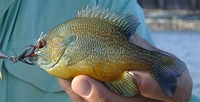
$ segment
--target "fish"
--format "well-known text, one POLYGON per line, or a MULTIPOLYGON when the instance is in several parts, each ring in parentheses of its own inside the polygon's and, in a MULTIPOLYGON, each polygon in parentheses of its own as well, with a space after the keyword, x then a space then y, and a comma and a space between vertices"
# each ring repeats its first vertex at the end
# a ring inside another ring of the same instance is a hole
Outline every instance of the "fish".
POLYGON ((36 41, 29 57, 29 61, 45 70, 49 74, 58 78, 69 80, 79 75, 86 75, 95 79, 105 84, 109 88, 117 93, 122 95, 126 97, 132 97, 140 93, 137 86, 134 76, 130 71, 135 70, 140 70, 149 72, 152 77, 157 81, 170 98, 172 97, 176 89, 177 85, 177 79, 187 68, 185 63, 178 58, 173 55, 163 51, 157 50, 150 50, 143 47, 138 43, 130 43, 130 37, 135 36, 135 32, 140 23, 134 15, 128 14, 120 14, 111 10, 102 8, 98 6, 91 7, 87 7, 79 11, 76 18, 66 21, 58 25, 50 30, 47 34, 41 35, 37 41, 36 41))

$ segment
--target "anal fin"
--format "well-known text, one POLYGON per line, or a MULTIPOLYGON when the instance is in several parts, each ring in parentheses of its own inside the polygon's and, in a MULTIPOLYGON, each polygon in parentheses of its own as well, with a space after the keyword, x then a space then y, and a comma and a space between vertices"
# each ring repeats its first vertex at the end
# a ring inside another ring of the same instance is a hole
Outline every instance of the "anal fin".
POLYGON ((132 73, 127 71, 126 71, 120 76, 122 77, 120 77, 116 80, 112 82, 106 82, 105 84, 112 90, 127 97, 132 97, 140 93, 138 90, 136 82, 134 77, 132 73))

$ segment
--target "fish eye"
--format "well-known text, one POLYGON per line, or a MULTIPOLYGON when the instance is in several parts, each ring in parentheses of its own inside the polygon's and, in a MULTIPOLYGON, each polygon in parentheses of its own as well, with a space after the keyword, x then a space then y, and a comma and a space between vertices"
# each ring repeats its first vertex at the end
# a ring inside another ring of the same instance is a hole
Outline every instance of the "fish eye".
POLYGON ((46 41, 44 40, 39 41, 36 45, 36 48, 39 49, 40 49, 46 46, 46 41))

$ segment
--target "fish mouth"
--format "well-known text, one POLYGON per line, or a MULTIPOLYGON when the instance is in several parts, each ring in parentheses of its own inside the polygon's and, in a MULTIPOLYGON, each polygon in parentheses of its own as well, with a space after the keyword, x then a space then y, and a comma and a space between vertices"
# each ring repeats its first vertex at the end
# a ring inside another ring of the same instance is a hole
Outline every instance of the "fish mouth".
POLYGON ((46 70, 50 70, 51 69, 58 64, 61 58, 62 55, 63 57, 63 54, 60 55, 60 57, 56 57, 58 58, 54 61, 50 59, 50 53, 44 53, 44 51, 40 50, 42 51, 37 50, 32 53, 36 55, 34 56, 29 57, 29 61, 33 63, 35 65, 37 65, 42 68, 46 70))

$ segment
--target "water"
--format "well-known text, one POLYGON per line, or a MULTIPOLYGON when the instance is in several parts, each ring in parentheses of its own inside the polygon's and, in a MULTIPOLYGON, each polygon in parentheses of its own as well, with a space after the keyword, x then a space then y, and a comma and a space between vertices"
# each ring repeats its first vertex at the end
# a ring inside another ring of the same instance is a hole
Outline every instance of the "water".
POLYGON ((193 93, 197 95, 198 96, 200 96, 200 75, 200 32, 185 32, 167 31, 152 31, 152 36, 154 40, 156 47, 158 47, 158 48, 166 51, 171 53, 175 55, 179 58, 184 62, 185 62, 190 72, 190 74, 193 80, 193 93))

